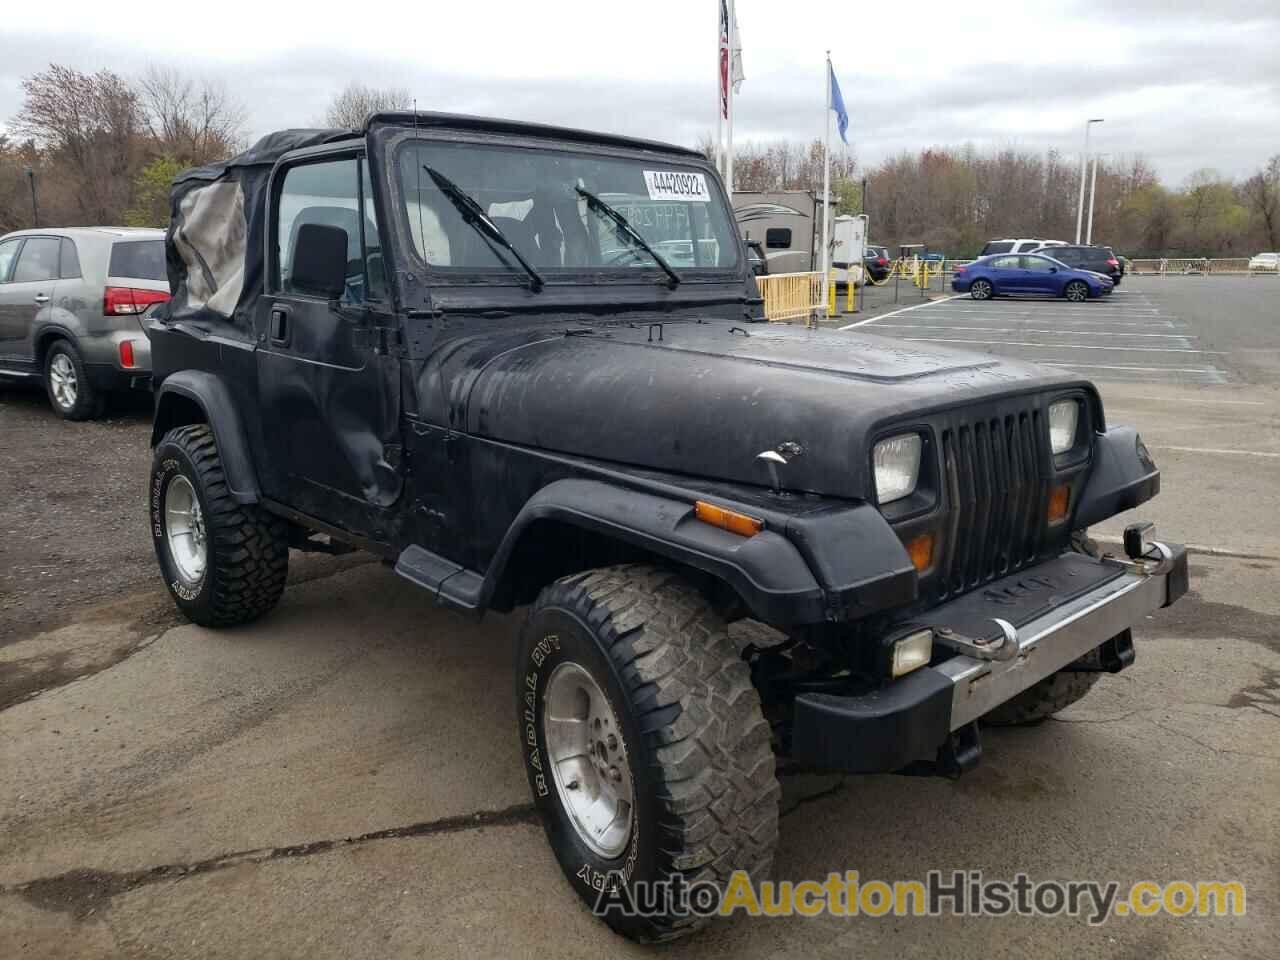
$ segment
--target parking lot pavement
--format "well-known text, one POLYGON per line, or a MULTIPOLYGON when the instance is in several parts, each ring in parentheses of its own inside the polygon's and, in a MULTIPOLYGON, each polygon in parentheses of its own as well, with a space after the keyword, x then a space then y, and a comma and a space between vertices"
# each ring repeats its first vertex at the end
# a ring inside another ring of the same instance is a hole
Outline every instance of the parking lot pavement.
MULTIPOLYGON (((1155 880, 1241 880, 1249 891, 1246 917, 1115 919, 1096 927, 1079 918, 735 918, 661 951, 633 947, 610 934, 573 898, 533 818, 516 742, 511 649, 522 614, 476 622, 434 607, 425 595, 377 563, 299 568, 278 610, 251 627, 212 633, 157 613, 158 585, 119 580, 113 596, 61 594, 57 618, 9 623, 0 652, 0 677, 23 670, 27 686, 0 713, 0 957, 349 957, 662 956, 1275 957, 1280 935, 1280 624, 1280 514, 1276 478, 1280 390, 1235 355, 1243 342, 1255 358, 1275 344, 1247 316, 1229 339, 1156 291, 1145 294, 1202 343, 1217 339, 1223 383, 1099 377, 1110 422, 1138 423, 1163 470, 1163 493, 1137 513, 1155 518, 1164 536, 1193 542, 1192 593, 1135 628, 1138 661, 1056 719, 1030 729, 984 731, 984 761, 960 780, 786 775, 776 878, 822 880, 832 871, 858 870, 863 879, 918 879, 930 869, 977 869, 990 878, 1155 880)), ((63 450, 65 483, 91 484, 97 461, 75 451, 122 436, 109 425, 67 425, 27 408, 20 419, 45 445, 6 449, 6 477, 38 474, 43 451, 63 450)), ((938 304, 899 316, 910 319, 949 306, 938 304)), ((1114 537, 1123 520, 1096 531, 1114 537)), ((145 464, 145 448, 125 455, 145 464)))
POLYGON ((990 301, 974 301, 966 296, 932 301, 927 306, 879 316, 858 329, 912 341, 952 346, 1034 361, 1043 365, 1077 371, 1100 382, 1114 381, 1200 385, 1222 384, 1231 380, 1222 350, 1207 348, 1195 326, 1179 314, 1177 305, 1165 292, 1150 289, 1153 284, 1130 280, 1107 299, 1078 304, 1060 300, 998 298, 990 301))

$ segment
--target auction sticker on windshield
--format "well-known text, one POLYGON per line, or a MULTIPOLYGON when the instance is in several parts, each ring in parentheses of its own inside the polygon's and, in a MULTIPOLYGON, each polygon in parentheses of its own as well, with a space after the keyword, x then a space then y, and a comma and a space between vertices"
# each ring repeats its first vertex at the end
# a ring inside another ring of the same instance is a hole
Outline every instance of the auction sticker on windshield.
POLYGON ((710 198, 704 175, 699 173, 672 171, 654 171, 644 170, 644 176, 649 198, 655 200, 673 200, 691 202, 708 202, 710 198))

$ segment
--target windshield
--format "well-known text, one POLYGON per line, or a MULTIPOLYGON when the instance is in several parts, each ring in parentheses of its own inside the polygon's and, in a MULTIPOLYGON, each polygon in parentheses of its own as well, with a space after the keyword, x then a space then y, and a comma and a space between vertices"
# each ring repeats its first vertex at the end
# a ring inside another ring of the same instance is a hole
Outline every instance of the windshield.
POLYGON ((596 196, 626 220, 665 262, 677 271, 736 268, 739 240, 721 194, 709 175, 697 167, 656 159, 630 160, 585 153, 489 145, 416 142, 401 147, 397 163, 406 223, 418 254, 434 268, 520 270, 515 257, 467 224, 457 205, 447 197, 430 171, 437 171, 478 204, 516 249, 543 275, 584 270, 661 271, 659 264, 583 193, 596 196))

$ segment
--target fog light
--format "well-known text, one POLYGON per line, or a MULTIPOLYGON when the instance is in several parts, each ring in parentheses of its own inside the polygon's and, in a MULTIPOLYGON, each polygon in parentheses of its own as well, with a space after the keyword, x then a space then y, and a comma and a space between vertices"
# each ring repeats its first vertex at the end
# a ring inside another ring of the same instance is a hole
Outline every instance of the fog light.
POLYGON ((892 654, 891 674, 895 679, 928 664, 931 657, 933 637, 932 629, 927 628, 903 636, 894 642, 892 654))
POLYGON ((1047 519, 1050 524, 1060 523, 1065 520, 1068 512, 1070 497, 1070 486, 1062 485, 1052 489, 1049 498, 1047 512, 1047 519))

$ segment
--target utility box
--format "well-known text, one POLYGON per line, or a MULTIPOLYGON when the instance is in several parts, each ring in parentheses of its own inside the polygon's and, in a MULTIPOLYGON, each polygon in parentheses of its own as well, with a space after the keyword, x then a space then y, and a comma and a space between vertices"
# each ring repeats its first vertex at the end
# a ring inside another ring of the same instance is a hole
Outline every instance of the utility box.
POLYGON ((831 280, 838 284, 853 283, 856 287, 864 282, 864 258, 867 234, 867 216, 862 214, 855 216, 846 215, 837 217, 833 220, 831 260, 831 280))

